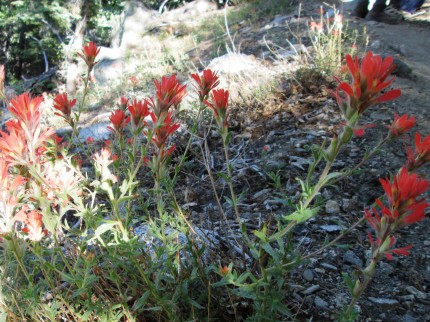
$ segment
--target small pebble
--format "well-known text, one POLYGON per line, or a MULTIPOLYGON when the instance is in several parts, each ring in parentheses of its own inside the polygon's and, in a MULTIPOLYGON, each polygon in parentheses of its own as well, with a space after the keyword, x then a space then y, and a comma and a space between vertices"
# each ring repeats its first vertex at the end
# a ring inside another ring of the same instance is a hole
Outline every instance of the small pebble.
POLYGON ((314 293, 320 289, 320 286, 318 285, 314 285, 310 287, 302 292, 305 295, 309 295, 314 293))
POLYGON ((326 213, 331 214, 338 214, 340 211, 340 207, 337 201, 335 200, 328 200, 325 206, 325 209, 326 213))
POLYGON ((391 306, 398 305, 399 303, 398 301, 394 299, 378 298, 372 297, 368 297, 369 301, 370 301, 375 304, 383 305, 384 306, 391 306))
POLYGON ((303 277, 306 281, 310 282, 314 279, 314 275, 312 271, 313 270, 307 269, 303 272, 303 277))
POLYGON ((328 307, 328 303, 320 297, 318 296, 316 296, 314 302, 315 306, 318 308, 323 309, 327 309, 328 307))
POLYGON ((423 299, 423 300, 427 298, 427 294, 421 291, 412 286, 408 286, 405 288, 407 292, 413 295, 418 299, 423 299))
POLYGON ((321 266, 325 268, 333 271, 337 271, 338 269, 337 267, 328 263, 321 263, 321 266))
POLYGON ((348 250, 343 257, 343 261, 348 264, 351 264, 361 268, 363 266, 363 262, 362 261, 353 251, 349 250, 348 250))

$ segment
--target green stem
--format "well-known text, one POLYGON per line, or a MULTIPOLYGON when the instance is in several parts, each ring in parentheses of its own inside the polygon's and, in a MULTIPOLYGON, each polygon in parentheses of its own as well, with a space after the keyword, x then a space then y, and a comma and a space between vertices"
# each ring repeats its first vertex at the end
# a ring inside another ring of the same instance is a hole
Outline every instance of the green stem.
POLYGON ((230 161, 228 151, 228 146, 226 140, 227 130, 224 130, 223 137, 224 155, 225 153, 226 164, 228 179, 228 183, 235 213, 237 220, 241 226, 242 222, 238 208, 237 203, 237 198, 233 187, 232 176, 230 166, 230 161))
POLYGON ((11 242, 12 240, 13 252, 15 257, 21 269, 30 285, 32 285, 33 284, 25 267, 22 261, 20 256, 19 256, 17 247, 15 242, 16 238, 14 237, 12 237, 11 242))

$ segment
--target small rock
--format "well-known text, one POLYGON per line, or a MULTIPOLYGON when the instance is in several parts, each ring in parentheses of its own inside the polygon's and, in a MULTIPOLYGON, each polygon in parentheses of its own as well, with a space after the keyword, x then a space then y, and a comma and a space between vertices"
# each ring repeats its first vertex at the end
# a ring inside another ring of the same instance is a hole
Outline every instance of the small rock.
POLYGON ((394 299, 378 298, 372 297, 368 297, 369 301, 373 302, 372 303, 381 305, 391 307, 399 304, 399 302, 398 301, 394 299))
POLYGON ((423 299, 423 300, 427 298, 427 296, 424 292, 420 291, 414 287, 412 286, 408 286, 405 288, 407 292, 413 295, 418 299, 423 299))
POLYGON ((355 253, 350 250, 348 250, 343 257, 343 261, 348 264, 351 264, 357 266, 361 268, 363 266, 363 262, 362 261, 355 253))
POLYGON ((337 271, 338 269, 337 267, 328 263, 321 263, 321 266, 328 269, 333 271, 337 271))
POLYGON ((338 232, 340 232, 342 229, 342 227, 338 225, 323 225, 319 227, 321 228, 321 229, 329 233, 338 232))
POLYGON ((261 197, 270 193, 271 189, 264 189, 254 194, 252 197, 253 200, 258 199, 261 197))
POLYGON ((408 313, 404 315, 402 319, 402 322, 418 322, 419 320, 408 313))
POLYGON ((314 285, 310 287, 302 292, 305 295, 310 295, 314 293, 320 289, 320 286, 318 285, 314 285))
POLYGON ((318 296, 316 296, 314 302, 315 306, 318 308, 323 309, 327 309, 328 307, 328 303, 320 297, 318 296))
POLYGON ((338 214, 340 211, 340 207, 337 201, 335 200, 328 200, 325 206, 325 209, 326 213, 331 214, 338 214))
POLYGON ((379 264, 379 265, 376 270, 377 270, 377 275, 388 276, 394 273, 394 267, 391 265, 385 262, 381 261, 379 264))
POLYGON ((374 40, 370 45, 369 47, 374 50, 378 50, 381 46, 381 44, 380 40, 374 40))
POLYGON ((415 298, 414 295, 408 294, 410 295, 399 296, 398 299, 402 302, 410 302, 414 301, 415 298))
POLYGON ((314 279, 314 275, 312 271, 313 270, 307 269, 303 272, 303 277, 306 281, 310 282, 314 279))

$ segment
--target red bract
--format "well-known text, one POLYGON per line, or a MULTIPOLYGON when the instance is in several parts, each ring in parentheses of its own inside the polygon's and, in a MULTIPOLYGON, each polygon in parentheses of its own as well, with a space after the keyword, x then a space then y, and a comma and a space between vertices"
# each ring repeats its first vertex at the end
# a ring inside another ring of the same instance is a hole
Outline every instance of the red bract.
POLYGON ((180 124, 174 122, 173 113, 171 112, 167 113, 166 115, 159 119, 157 119, 156 115, 151 111, 150 115, 154 124, 155 128, 152 135, 152 142, 159 148, 157 149, 163 150, 168 138, 180 127, 180 124))
POLYGON ((127 117, 125 113, 121 110, 115 110, 111 115, 109 119, 112 123, 113 127, 109 126, 106 128, 111 131, 115 133, 121 134, 126 125, 130 122, 130 117, 127 117))
POLYGON ((153 102, 147 99, 145 99, 141 101, 139 101, 135 99, 129 107, 128 105, 128 109, 130 113, 131 119, 132 124, 135 130, 136 130, 142 127, 144 122, 145 116, 146 118, 149 114, 149 107, 153 107, 153 102))
POLYGON ((404 134, 410 130, 416 124, 414 116, 409 116, 405 114, 405 115, 400 116, 396 114, 393 122, 391 126, 389 126, 390 134, 390 136, 400 136, 404 134))
POLYGON ((217 74, 217 72, 213 72, 213 71, 209 69, 205 69, 200 77, 198 74, 191 74, 192 78, 196 81, 197 85, 196 84, 196 89, 199 96, 200 102, 203 102, 207 97, 212 89, 213 89, 219 85, 219 78, 217 74))
POLYGON ((23 232, 27 234, 28 234, 28 238, 32 241, 37 242, 41 240, 48 232, 45 230, 43 228, 42 218, 42 214, 32 210, 27 214, 26 215, 27 217, 25 221, 26 227, 21 230, 23 232))
POLYGON ((125 97, 121 97, 119 100, 119 102, 117 104, 118 108, 123 111, 126 111, 127 108, 129 103, 129 99, 125 97))
POLYGON ((43 97, 37 97, 33 98, 29 93, 25 93, 20 95, 15 99, 11 100, 9 110, 14 116, 14 117, 24 125, 29 133, 30 134, 34 134, 35 130, 39 126, 41 114, 39 106, 43 100, 43 97))
MULTIPOLYGON (((424 179, 418 177, 417 173, 409 173, 406 168, 402 168, 399 174, 395 176, 392 183, 387 179, 380 179, 380 181, 388 198, 393 210, 398 211, 400 219, 402 220, 403 215, 411 216, 415 218, 420 218, 417 220, 412 221, 414 222, 424 218, 424 210, 428 204, 422 199, 417 198, 424 193, 429 188, 429 182, 424 179), (424 205, 424 209, 420 208, 424 205), (412 210, 412 214, 409 212, 412 210)), ((405 224, 410 223, 411 219, 404 221, 405 224)))
POLYGON ((54 103, 53 108, 61 112, 61 115, 60 113, 56 113, 54 114, 62 117, 66 119, 66 121, 70 120, 71 111, 76 102, 76 99, 69 100, 66 92, 61 94, 59 94, 53 99, 54 103))
POLYGON ((23 189, 25 181, 23 177, 19 176, 13 177, 9 172, 9 164, 2 158, 0 158, 0 235, 13 232, 15 220, 15 209, 17 205, 20 198, 22 197, 23 189))
POLYGON ((426 180, 419 178, 417 174, 408 172, 406 168, 402 168, 400 172, 393 178, 393 182, 387 179, 381 179, 380 181, 386 193, 389 203, 387 208, 380 199, 375 201, 380 208, 379 212, 373 207, 371 211, 365 210, 365 218, 374 230, 377 238, 376 243, 369 232, 369 239, 372 246, 372 256, 378 260, 384 255, 390 260, 392 257, 391 253, 403 255, 409 255, 408 251, 413 245, 401 248, 393 249, 395 238, 393 235, 398 228, 407 225, 423 220, 425 217, 425 210, 429 205, 421 195, 427 191, 429 184, 426 180))
POLYGON ((0 131, 0 151, 4 159, 11 164, 18 164, 25 165, 27 156, 26 152, 27 142, 25 135, 20 126, 18 121, 14 120, 11 120, 6 123, 7 132, 0 131))
POLYGON ((213 90, 211 94, 211 99, 213 104, 207 101, 203 102, 213 110, 215 118, 217 122, 219 127, 222 128, 222 127, 227 128, 228 122, 228 114, 227 108, 228 104, 229 92, 223 89, 213 90))
POLYGON ((182 86, 177 79, 175 74, 169 77, 163 76, 160 84, 156 79, 154 82, 156 89, 156 103, 154 109, 154 111, 158 117, 162 112, 167 112, 171 106, 178 106, 186 93, 186 85, 182 86))
POLYGON ((407 149, 408 160, 406 166, 409 171, 415 170, 427 163, 430 162, 430 134, 421 141, 421 137, 420 133, 416 133, 415 138, 415 150, 412 150, 409 146, 407 149))
POLYGON ((98 63, 95 60, 100 51, 100 47, 99 49, 96 44, 90 41, 88 45, 84 46, 82 50, 82 55, 81 53, 77 53, 85 62, 88 67, 89 71, 90 70, 98 63))
POLYGON ((352 85, 342 81, 338 86, 336 92, 336 99, 345 117, 349 120, 356 113, 362 113, 372 105, 376 103, 393 100, 401 95, 401 91, 398 89, 391 90, 381 94, 382 90, 386 89, 393 81, 394 77, 388 80, 387 79, 394 70, 393 58, 390 56, 383 59, 378 55, 374 55, 369 51, 362 60, 360 65, 358 57, 353 58, 349 55, 346 56, 346 63, 352 77, 352 85))

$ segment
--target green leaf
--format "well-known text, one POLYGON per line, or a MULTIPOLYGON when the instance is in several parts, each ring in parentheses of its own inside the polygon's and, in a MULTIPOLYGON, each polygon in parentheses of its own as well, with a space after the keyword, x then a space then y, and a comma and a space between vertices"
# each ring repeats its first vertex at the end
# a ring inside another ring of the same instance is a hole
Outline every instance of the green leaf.
POLYGON ((306 221, 311 218, 317 214, 320 208, 321 207, 315 207, 317 208, 309 209, 301 209, 297 210, 293 213, 287 216, 284 216, 285 219, 291 221, 296 221, 297 223, 301 223, 306 221))
POLYGON ((278 255, 276 251, 274 250, 270 244, 266 243, 262 245, 262 247, 274 260, 278 262, 280 260, 278 255))
POLYGON ((110 230, 114 227, 118 225, 118 222, 116 221, 106 221, 100 225, 95 231, 94 233, 94 237, 90 240, 94 239, 99 238, 101 235, 110 230))
POLYGON ((324 178, 323 185, 324 185, 328 184, 331 180, 335 179, 343 175, 343 173, 341 172, 335 172, 328 174, 325 179, 324 178))
POLYGON ((349 290, 352 295, 353 291, 353 290, 356 283, 356 280, 351 278, 349 274, 345 272, 343 272, 342 275, 343 279, 349 290))

